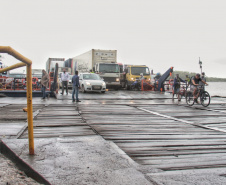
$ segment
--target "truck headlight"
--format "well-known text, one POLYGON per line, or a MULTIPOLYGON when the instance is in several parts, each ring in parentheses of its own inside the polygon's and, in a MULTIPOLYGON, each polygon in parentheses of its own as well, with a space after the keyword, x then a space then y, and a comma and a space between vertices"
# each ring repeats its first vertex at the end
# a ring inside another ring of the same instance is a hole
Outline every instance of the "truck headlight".
POLYGON ((91 85, 90 82, 86 82, 86 85, 90 86, 91 85))
POLYGON ((116 82, 119 82, 119 78, 116 78, 116 82))
POLYGON ((106 85, 104 81, 102 84, 102 86, 105 86, 106 85))

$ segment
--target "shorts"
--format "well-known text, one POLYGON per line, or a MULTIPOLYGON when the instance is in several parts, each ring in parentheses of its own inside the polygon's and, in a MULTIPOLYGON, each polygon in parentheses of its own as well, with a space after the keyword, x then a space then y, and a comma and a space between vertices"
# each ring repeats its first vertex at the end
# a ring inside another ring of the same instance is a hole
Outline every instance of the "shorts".
POLYGON ((193 85, 191 85, 190 90, 193 91, 197 89, 197 86, 193 85))

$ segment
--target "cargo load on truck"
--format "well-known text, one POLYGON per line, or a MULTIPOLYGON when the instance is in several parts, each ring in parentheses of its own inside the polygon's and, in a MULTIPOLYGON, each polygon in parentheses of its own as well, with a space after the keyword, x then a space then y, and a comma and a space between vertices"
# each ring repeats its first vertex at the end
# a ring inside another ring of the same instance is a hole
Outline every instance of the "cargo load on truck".
POLYGON ((93 72, 99 74, 101 78, 103 78, 106 84, 107 88, 112 88, 117 89, 121 87, 119 66, 117 63, 117 50, 106 50, 92 49, 92 50, 77 56, 71 59, 66 60, 65 66, 67 65, 71 67, 72 69, 72 74, 74 74, 76 70, 80 73, 93 72))
POLYGON ((49 75, 50 72, 54 72, 56 63, 58 63, 58 66, 61 67, 65 67, 64 64, 65 59, 63 58, 48 58, 47 62, 46 63, 46 71, 49 75))

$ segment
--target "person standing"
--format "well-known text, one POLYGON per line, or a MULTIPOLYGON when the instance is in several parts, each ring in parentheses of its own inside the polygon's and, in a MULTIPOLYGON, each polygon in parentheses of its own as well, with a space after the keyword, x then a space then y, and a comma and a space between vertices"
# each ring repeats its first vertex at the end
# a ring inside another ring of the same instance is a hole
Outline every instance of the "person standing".
POLYGON ((61 93, 63 96, 64 92, 64 87, 66 87, 66 93, 68 96, 68 87, 69 75, 66 71, 66 69, 64 69, 62 74, 61 75, 62 89, 62 93, 61 93))
POLYGON ((186 81, 185 79, 186 83, 186 91, 191 83, 191 80, 189 76, 187 74, 186 77, 186 81))
POLYGON ((174 100, 174 95, 177 94, 178 96, 178 101, 181 101, 181 96, 180 92, 181 82, 187 83, 186 82, 178 76, 180 75, 178 74, 177 73, 175 79, 174 77, 173 90, 173 97, 172 97, 174 100))
POLYGON ((72 78, 73 89, 72 94, 72 101, 75 102, 75 98, 74 95, 76 95, 76 102, 81 102, 78 98, 78 94, 80 85, 79 84, 79 80, 78 71, 75 71, 75 74, 72 78))
POLYGON ((198 85, 203 85, 203 89, 205 90, 205 85, 202 81, 207 82, 206 81, 205 73, 203 72, 202 71, 201 80, 203 80, 198 83, 200 84, 198 85))
POLYGON ((41 82, 42 88, 41 86, 42 94, 42 99, 45 99, 46 97, 46 88, 48 87, 49 77, 49 76, 45 70, 42 70, 42 77, 41 82))

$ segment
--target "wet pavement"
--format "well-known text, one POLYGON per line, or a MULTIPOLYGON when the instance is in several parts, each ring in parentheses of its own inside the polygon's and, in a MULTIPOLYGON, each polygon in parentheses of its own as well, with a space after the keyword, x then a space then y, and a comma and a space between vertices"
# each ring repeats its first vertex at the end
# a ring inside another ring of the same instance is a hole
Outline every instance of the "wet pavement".
POLYGON ((43 101, 39 98, 33 98, 34 110, 34 121, 35 155, 29 157, 28 152, 26 113, 22 112, 22 108, 26 106, 26 98, 0 98, 0 112, 6 111, 0 116, 0 136, 5 144, 18 156, 51 184, 226 184, 226 165, 225 161, 226 143, 226 98, 212 98, 210 106, 206 108, 199 105, 188 107, 183 98, 180 103, 176 100, 172 101, 169 93, 126 91, 110 91, 105 94, 95 93, 79 93, 81 102, 77 103, 72 102, 71 95, 58 95, 57 99, 51 98, 43 101))

